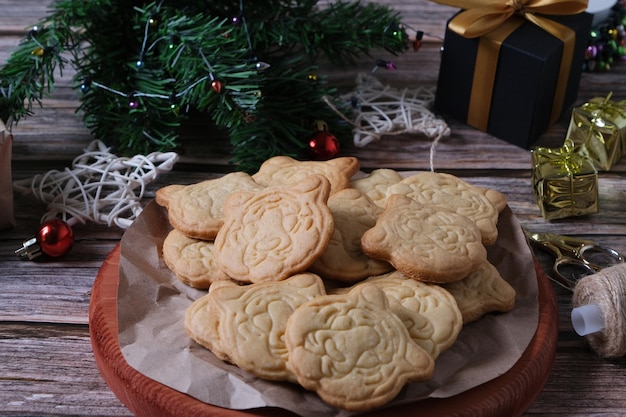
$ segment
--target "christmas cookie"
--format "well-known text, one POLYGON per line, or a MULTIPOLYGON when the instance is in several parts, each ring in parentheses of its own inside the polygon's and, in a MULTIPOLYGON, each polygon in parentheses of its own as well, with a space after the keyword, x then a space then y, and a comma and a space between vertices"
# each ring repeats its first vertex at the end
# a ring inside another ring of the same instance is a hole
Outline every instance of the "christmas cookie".
POLYGON ((214 282, 221 280, 227 280, 230 278, 216 265, 213 249, 213 242, 190 238, 185 235, 177 229, 173 229, 164 239, 162 253, 164 261, 168 267, 180 281, 192 287, 200 289, 207 289, 214 282))
POLYGON ((316 392, 327 403, 343 409, 355 411, 366 410, 383 405, 395 397, 407 382, 429 379, 433 373, 434 363, 433 358, 412 340, 404 324, 389 308, 389 304, 384 292, 375 286, 366 284, 357 286, 347 294, 320 296, 302 305, 292 313, 287 323, 285 338, 288 354, 288 366, 303 387, 316 392))
POLYGON ((501 193, 495 190, 478 187, 450 174, 430 172, 421 172, 404 179, 397 184, 391 185, 388 190, 388 195, 395 194, 407 195, 423 205, 438 205, 452 210, 473 220, 481 231, 483 243, 489 245, 495 242, 498 234, 497 225, 499 214, 506 205, 506 197, 501 193))
POLYGON ((310 270, 326 278, 332 279, 343 282, 351 283, 362 280, 373 275, 379 275, 389 271, 394 268, 388 263, 384 261, 373 259, 364 254, 361 248, 360 241, 364 232, 375 225, 377 217, 384 210, 375 204, 362 192, 355 189, 349 188, 340 191, 330 197, 327 204, 333 215, 335 227, 328 247, 324 253, 311 265, 310 270))
POLYGON ((193 302, 186 312, 185 319, 185 328, 190 337, 198 343, 212 351, 218 358, 230 362, 259 377, 270 380, 285 380, 296 382, 295 376, 287 369, 287 351, 284 340, 284 333, 288 319, 295 309, 307 301, 325 294, 322 280, 314 274, 306 273, 296 275, 283 281, 240 286, 231 282, 223 282, 210 289, 207 295, 193 302))
POLYGON ((213 240, 223 223, 223 202, 234 191, 257 191, 265 188, 257 183, 247 174, 242 172, 235 172, 216 179, 207 180, 189 185, 183 185, 175 184, 164 187, 156 191, 156 202, 160 205, 167 208, 169 220, 172 226, 189 237, 207 240, 213 240))
POLYGON ((388 274, 372 277, 362 282, 372 284, 382 289, 389 301, 389 309, 398 316, 406 326, 413 340, 424 349, 435 359, 455 342, 463 324, 463 317, 454 297, 439 285, 420 282, 406 277, 397 271, 388 274))
POLYGON ((473 272, 462 280, 453 283, 441 285, 443 288, 450 292, 456 300, 462 315, 464 324, 470 323, 479 319, 485 314, 493 312, 507 312, 513 309, 515 302, 516 293, 514 288, 506 281, 502 277, 494 265, 485 260, 477 271, 473 272))
POLYGON ((253 178, 257 183, 266 186, 295 184, 307 176, 314 174, 320 174, 326 177, 331 184, 330 195, 349 186, 351 177, 359 171, 359 163, 357 158, 351 157, 342 157, 333 159, 326 161, 299 161, 286 156, 276 156, 264 162, 257 173, 253 174, 253 178))
POLYGON ((288 186, 275 186, 256 192, 233 192, 224 203, 225 221, 215 240, 215 252, 218 265, 227 274, 235 280, 254 283, 270 281, 278 281, 305 270, 326 250, 334 229, 333 217, 327 205, 330 188, 328 180, 323 175, 309 175, 299 182, 288 186))
POLYGON ((351 181, 351 187, 359 190, 367 194, 367 196, 379 206, 383 208, 386 206, 388 188, 392 185, 400 182, 403 178, 397 171, 390 169, 378 169, 371 172, 367 177, 356 179, 351 181))
POLYGON ((408 277, 422 281, 440 283, 458 281, 474 271, 486 260, 487 253, 482 241, 482 236, 474 221, 443 206, 423 205, 411 198, 400 194, 394 194, 389 197, 387 206, 374 227, 364 233, 361 242, 364 252, 369 256, 387 261, 408 277))

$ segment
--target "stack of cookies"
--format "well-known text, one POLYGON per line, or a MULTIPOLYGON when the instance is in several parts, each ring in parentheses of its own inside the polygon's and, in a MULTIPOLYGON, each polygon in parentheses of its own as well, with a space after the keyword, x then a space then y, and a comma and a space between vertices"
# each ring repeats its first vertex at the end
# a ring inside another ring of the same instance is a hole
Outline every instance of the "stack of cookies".
POLYGON ((487 313, 511 311, 515 301, 515 291, 488 261, 486 247, 496 242, 498 216, 506 205, 506 197, 497 191, 474 186, 453 175, 423 171, 406 178, 396 171, 382 168, 356 180, 360 165, 356 158, 344 157, 326 161, 300 161, 281 156, 266 161, 254 176, 239 172, 190 185, 170 185, 157 191, 157 203, 166 208, 173 229, 163 242, 163 260, 181 282, 208 292, 189 306, 184 322, 188 336, 220 358, 264 379, 293 382, 317 393, 327 403, 346 410, 361 411, 377 408, 392 400, 407 383, 431 378, 437 357, 454 343, 463 325, 479 319, 487 313))

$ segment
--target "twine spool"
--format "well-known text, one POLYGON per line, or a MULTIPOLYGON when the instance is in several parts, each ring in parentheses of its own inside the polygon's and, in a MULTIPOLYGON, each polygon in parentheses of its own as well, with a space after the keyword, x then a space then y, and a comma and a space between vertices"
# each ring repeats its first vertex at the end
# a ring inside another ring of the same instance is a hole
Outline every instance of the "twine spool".
POLYGON ((574 289, 572 301, 574 308, 572 312, 572 321, 577 331, 578 329, 576 324, 593 319, 593 315, 580 314, 587 306, 596 306, 600 313, 599 331, 584 335, 587 342, 601 357, 610 358, 620 357, 626 355, 626 263, 621 263, 602 270, 592 275, 586 276, 579 280, 574 289))

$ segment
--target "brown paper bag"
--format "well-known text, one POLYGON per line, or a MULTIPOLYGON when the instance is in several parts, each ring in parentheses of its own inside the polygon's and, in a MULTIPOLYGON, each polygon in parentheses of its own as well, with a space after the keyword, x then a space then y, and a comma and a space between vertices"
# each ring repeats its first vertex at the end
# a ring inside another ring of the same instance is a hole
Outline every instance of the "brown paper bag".
POLYGON ((0 230, 15 226, 13 199, 12 174, 11 168, 12 148, 13 136, 7 129, 3 121, 0 119, 0 230))

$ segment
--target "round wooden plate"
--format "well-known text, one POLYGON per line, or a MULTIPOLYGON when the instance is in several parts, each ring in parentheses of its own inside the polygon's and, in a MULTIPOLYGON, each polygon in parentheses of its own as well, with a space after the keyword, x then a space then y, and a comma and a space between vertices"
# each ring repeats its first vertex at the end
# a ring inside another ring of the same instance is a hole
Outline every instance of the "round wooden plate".
MULTIPOLYGON (((257 416, 296 416, 289 411, 275 408, 263 408, 243 411, 223 408, 210 405, 166 386, 147 377, 130 366, 123 357, 118 340, 117 307, 117 291, 119 276, 120 245, 118 244, 104 262, 95 280, 91 297, 89 316, 91 340, 97 366, 106 382, 117 397, 137 416, 157 416, 161 417, 176 416, 246 417, 257 416)), ((551 282, 535 260, 538 283, 539 320, 537 329, 527 348, 518 361, 508 372, 488 382, 450 398, 424 400, 391 408, 373 411, 363 416, 421 417, 464 416, 498 417, 521 415, 530 405, 542 389, 549 375, 556 351, 558 332, 558 310, 551 282)))

